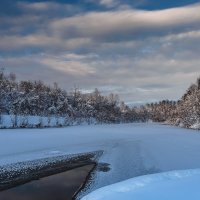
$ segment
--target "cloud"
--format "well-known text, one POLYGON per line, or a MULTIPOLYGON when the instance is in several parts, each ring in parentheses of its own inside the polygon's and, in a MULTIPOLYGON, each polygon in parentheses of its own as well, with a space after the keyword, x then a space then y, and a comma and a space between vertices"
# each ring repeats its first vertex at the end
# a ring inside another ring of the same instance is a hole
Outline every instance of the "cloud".
MULTIPOLYGON (((3 19, 3 23, 1 23, 1 27, 0 34, 2 35, 1 40, 2 48, 8 49, 12 46, 17 46, 20 48, 30 46, 37 47, 43 50, 42 46, 49 48, 55 49, 56 46, 63 51, 63 49, 68 50, 76 48, 79 49, 88 50, 83 47, 87 45, 90 50, 103 43, 117 43, 121 41, 136 41, 143 40, 146 38, 164 36, 175 34, 183 34, 189 30, 187 29, 193 29, 193 37, 195 32, 200 26, 200 4, 179 8, 170 9, 159 11, 150 11, 132 10, 134 9, 102 12, 94 12, 84 13, 80 15, 59 17, 54 19, 48 18, 43 18, 44 13, 48 14, 53 9, 60 9, 61 5, 54 3, 42 3, 22 3, 22 10, 30 9, 44 12, 41 16, 33 13, 26 16, 27 17, 21 16, 13 18, 3 19)), ((67 11, 69 5, 66 5, 62 8, 67 11)))
MULTIPOLYGON (((115 9, 105 11, 101 10, 97 11, 85 11, 77 9, 72 5, 62 4, 50 2, 30 3, 24 2, 17 5, 21 8, 20 12, 24 15, 0 17, 0 66, 5 66, 7 70, 15 72, 20 79, 41 79, 50 84, 56 81, 64 88, 68 90, 77 84, 84 91, 90 91, 97 87, 104 93, 115 92, 120 94, 121 98, 127 102, 144 102, 150 100, 157 100, 165 98, 173 99, 179 98, 188 86, 200 74, 200 60, 199 56, 200 48, 199 44, 200 38, 200 4, 178 8, 169 9, 157 11, 147 11, 127 8, 122 10, 119 6, 115 9), (67 10, 72 10, 69 16, 67 10), (57 13, 59 9, 61 13, 57 13)), ((117 1, 107 1, 103 1, 108 6, 116 5, 117 1)))
POLYGON ((110 10, 114 8, 119 10, 135 8, 147 5, 149 4, 149 0, 122 0, 124 1, 120 0, 85 0, 88 2, 92 3, 105 7, 105 9, 110 10))
POLYGON ((70 75, 70 74, 78 77, 83 76, 83 77, 91 75, 95 73, 95 68, 90 67, 88 63, 84 63, 84 59, 82 59, 82 56, 80 56, 71 54, 69 55, 63 55, 58 57, 48 56, 43 57, 39 62, 44 65, 48 66, 48 67, 62 72, 66 74, 70 75), (81 62, 78 60, 82 60, 81 62))
POLYGON ((130 10, 125 10, 102 12, 96 12, 88 13, 83 15, 60 19, 53 21, 50 25, 50 30, 53 34, 58 35, 63 38, 69 38, 88 37, 92 38, 96 40, 111 41, 129 40, 151 36, 161 35, 165 35, 171 33, 178 33, 189 28, 199 27, 200 23, 200 4, 196 5, 159 11, 152 11, 130 10))
POLYGON ((44 17, 52 18, 55 17, 70 16, 83 11, 84 9, 79 4, 75 5, 64 3, 66 4, 62 4, 55 1, 51 1, 31 2, 18 1, 17 4, 18 8, 20 8, 23 14, 38 14, 44 17))
POLYGON ((117 0, 100 0, 99 4, 100 2, 100 4, 105 6, 109 8, 111 7, 115 7, 115 6, 119 5, 120 2, 117 0))

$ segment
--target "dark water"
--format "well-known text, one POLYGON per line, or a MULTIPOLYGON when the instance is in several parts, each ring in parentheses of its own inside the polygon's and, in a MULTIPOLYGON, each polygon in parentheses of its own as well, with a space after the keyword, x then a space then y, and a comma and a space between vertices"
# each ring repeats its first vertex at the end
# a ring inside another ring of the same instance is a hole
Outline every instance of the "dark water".
POLYGON ((0 192, 0 200, 71 200, 74 194, 84 182, 88 174, 92 169, 94 165, 89 165, 81 167, 75 169, 47 177, 27 183, 23 185, 0 192))

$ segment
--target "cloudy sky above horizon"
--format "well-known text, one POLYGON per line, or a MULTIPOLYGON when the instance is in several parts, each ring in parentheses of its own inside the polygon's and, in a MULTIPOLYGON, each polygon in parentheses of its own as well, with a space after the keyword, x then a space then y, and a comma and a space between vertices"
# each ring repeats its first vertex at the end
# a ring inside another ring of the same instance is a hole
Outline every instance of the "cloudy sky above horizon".
POLYGON ((200 3, 196 0, 82 0, 63 0, 51 1, 45 0, 41 1, 31 0, 0 0, 0 68, 5 68, 7 72, 15 72, 19 80, 42 80, 49 84, 56 82, 64 89, 70 90, 75 86, 87 93, 98 87, 105 95, 111 92, 118 93, 121 99, 130 104, 144 103, 164 99, 178 99, 192 82, 200 75, 200 3))

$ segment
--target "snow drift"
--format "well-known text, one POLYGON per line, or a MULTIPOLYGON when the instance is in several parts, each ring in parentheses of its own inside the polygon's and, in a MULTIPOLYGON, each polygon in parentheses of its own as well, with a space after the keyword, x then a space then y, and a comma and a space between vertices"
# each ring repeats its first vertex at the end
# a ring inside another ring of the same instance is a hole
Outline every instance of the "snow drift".
POLYGON ((130 179, 125 181, 110 185, 99 189, 82 198, 82 200, 131 200, 135 199, 140 200, 150 200, 148 199, 155 200, 190 200, 188 199, 196 200, 200 200, 200 193, 199 189, 200 181, 200 169, 193 169, 191 170, 187 170, 173 171, 162 173, 155 174, 151 175, 147 175, 130 179))

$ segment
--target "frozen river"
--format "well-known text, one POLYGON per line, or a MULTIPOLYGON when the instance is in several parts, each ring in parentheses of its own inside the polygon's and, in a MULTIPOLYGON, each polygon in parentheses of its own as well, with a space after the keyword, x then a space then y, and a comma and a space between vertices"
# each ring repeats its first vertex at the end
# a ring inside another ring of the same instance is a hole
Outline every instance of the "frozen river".
POLYGON ((99 125, 69 127, 65 128, 37 129, 24 129, 0 130, 0 165, 4 165, 12 163, 62 155, 79 153, 103 150, 104 152, 99 161, 102 163, 108 163, 110 170, 106 172, 97 171, 95 175, 94 184, 89 188, 88 192, 104 186, 138 176, 152 173, 163 172, 173 170, 200 168, 200 158, 199 154, 200 150, 200 132, 198 131, 184 129, 156 124, 147 124, 138 123, 134 124, 99 125))

